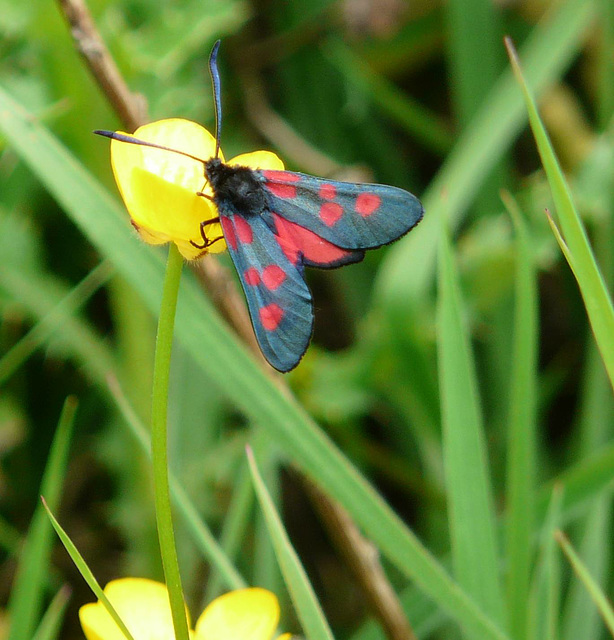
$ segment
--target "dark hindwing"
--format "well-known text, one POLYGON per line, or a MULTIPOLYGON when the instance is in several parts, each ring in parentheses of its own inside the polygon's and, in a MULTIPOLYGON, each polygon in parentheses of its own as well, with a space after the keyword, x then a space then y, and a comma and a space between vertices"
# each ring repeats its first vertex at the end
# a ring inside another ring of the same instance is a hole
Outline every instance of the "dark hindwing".
POLYGON ((364 250, 351 250, 343 249, 319 236, 305 227, 296 224, 275 213, 265 212, 264 215, 267 223, 274 231, 282 250, 291 263, 299 267, 303 265, 322 268, 334 268, 360 261, 364 258, 364 250))
POLYGON ((394 241, 412 229, 423 217, 423 208, 418 199, 408 192, 397 187, 375 184, 347 183, 329 180, 295 172, 264 170, 260 172, 268 198, 271 212, 294 224, 312 232, 329 243, 347 251, 371 249, 394 241))
POLYGON ((307 349, 313 329, 313 311, 311 294, 305 281, 301 265, 292 263, 285 254, 274 233, 260 215, 245 217, 237 214, 225 215, 220 213, 220 219, 228 249, 240 279, 246 297, 254 331, 261 350, 270 364, 279 371, 287 372, 296 366, 307 349))

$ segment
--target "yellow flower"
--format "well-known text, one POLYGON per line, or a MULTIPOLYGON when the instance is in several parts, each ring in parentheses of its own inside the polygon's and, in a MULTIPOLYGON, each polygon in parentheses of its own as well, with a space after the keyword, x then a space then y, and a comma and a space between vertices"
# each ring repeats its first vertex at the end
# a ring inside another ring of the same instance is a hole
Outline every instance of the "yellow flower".
MULTIPOLYGON (((217 209, 212 201, 205 197, 196 195, 198 191, 212 196, 211 190, 205 179, 203 163, 169 151, 111 140, 111 160, 115 178, 133 224, 143 240, 151 244, 162 244, 174 242, 183 256, 191 260, 201 257, 205 252, 193 245, 202 245, 203 241, 199 223, 218 217, 217 209)), ((142 126, 133 133, 134 137, 187 153, 205 161, 215 155, 215 139, 211 133, 197 123, 181 119, 165 119, 142 126)), ((258 151, 238 156, 229 161, 229 165, 247 166, 253 169, 284 169, 283 163, 277 155, 267 151, 258 151)), ((208 239, 222 237, 222 230, 218 222, 205 226, 208 239)), ((211 245, 206 252, 218 253, 226 249, 226 244, 223 238, 211 245)), ((220 149, 219 157, 224 161, 224 157, 220 149)))
MULTIPOLYGON (((198 620, 194 631, 190 631, 192 640, 271 640, 279 621, 279 605, 276 596, 267 590, 256 588, 250 588, 230 592, 216 599, 208 605, 198 620)), ((103 590, 135 640, 174 640, 174 635, 167 589, 163 584, 147 579, 125 578, 109 582, 103 590)), ((79 612, 80 621, 87 640, 126 640, 102 603, 99 601, 82 606, 79 612)), ((277 640, 289 640, 291 634, 285 634, 277 640)))

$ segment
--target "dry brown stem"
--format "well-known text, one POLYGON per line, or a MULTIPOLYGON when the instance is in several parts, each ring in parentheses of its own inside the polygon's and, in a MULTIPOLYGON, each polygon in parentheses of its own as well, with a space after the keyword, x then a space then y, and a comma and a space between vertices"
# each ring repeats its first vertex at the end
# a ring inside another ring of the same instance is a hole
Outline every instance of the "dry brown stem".
POLYGON ((311 482, 305 480, 304 484, 337 549, 342 554, 360 586, 374 615, 378 618, 389 640, 417 640, 412 628, 401 606, 397 595, 393 589, 381 565, 377 548, 364 537, 345 509, 331 499, 311 482))

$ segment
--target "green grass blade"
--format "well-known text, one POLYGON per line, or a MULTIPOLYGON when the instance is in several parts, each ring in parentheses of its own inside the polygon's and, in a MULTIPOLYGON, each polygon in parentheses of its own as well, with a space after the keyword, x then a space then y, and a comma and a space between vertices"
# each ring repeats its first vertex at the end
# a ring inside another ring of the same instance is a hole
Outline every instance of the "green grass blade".
POLYGON ((505 617, 499 570, 500 563, 497 548, 495 515, 475 369, 469 339, 463 321, 463 306, 457 274, 447 233, 442 227, 439 265, 438 356, 442 409, 444 459, 454 574, 459 582, 491 618, 503 626, 505 617))
MULTIPOLYGON (((8 608, 10 614, 11 624, 7 639, 12 640, 20 640, 31 637, 39 622, 45 587, 47 582, 53 538, 51 529, 42 505, 37 505, 29 530, 13 583, 8 608)), ((65 475, 77 403, 75 397, 68 397, 64 404, 41 484, 41 494, 46 496, 50 504, 57 508, 59 504, 65 475)))
MULTIPOLYGON (((445 214, 452 228, 456 228, 494 165, 507 151, 526 121, 526 110, 518 93, 511 71, 506 71, 501 76, 466 129, 460 135, 457 143, 422 198, 426 214, 418 229, 389 249, 378 273, 376 284, 376 304, 385 306, 398 304, 406 309, 408 301, 423 295, 432 283, 435 270, 439 215, 445 214)), ((522 48, 527 78, 538 91, 547 87, 565 71, 583 41, 585 32, 595 13, 593 0, 565 0, 549 18, 536 26, 522 48)))
POLYGON ((549 498, 554 486, 560 485, 565 487, 565 494, 563 500, 563 512, 568 511, 568 518, 572 516, 588 506, 595 498, 601 495, 612 494, 612 479, 614 475, 614 443, 601 448, 598 452, 588 456, 559 474, 555 480, 547 483, 539 492, 538 501, 538 514, 542 514, 546 511, 549 498))
MULTIPOLYGON (((60 287, 55 279, 36 273, 24 273, 8 269, 0 271, 0 288, 12 299, 22 304, 30 317, 40 321, 47 317, 40 329, 33 329, 36 342, 56 335, 66 347, 66 354, 73 357, 84 366, 91 378, 97 382, 104 384, 105 376, 116 367, 110 350, 101 338, 82 320, 77 316, 68 314, 65 304, 70 301, 70 292, 60 287)), ((2 363, 0 373, 0 382, 5 382, 19 363, 14 355, 2 363)), ((17 354, 17 358, 22 358, 26 353, 17 354)), ((30 346, 26 345, 25 349, 29 352, 30 346)))
MULTIPOLYGON (((579 459, 598 451, 610 441, 614 426, 614 402, 611 387, 595 342, 588 340, 582 384, 582 395, 578 421, 579 445, 576 449, 579 459)), ((602 587, 608 583, 612 562, 613 505, 610 493, 606 493, 592 502, 589 511, 577 530, 578 549, 588 571, 602 587)), ((598 637, 602 623, 597 609, 590 595, 579 580, 574 580, 570 586, 563 613, 561 637, 565 640, 598 637)), ((594 239, 596 255, 603 269, 605 277, 611 282, 614 270, 614 257, 611 250, 614 226, 609 218, 599 219, 599 227, 595 230, 594 239)))
POLYGON ((557 640, 558 628, 561 579, 561 572, 560 561, 554 535, 560 521, 563 501, 563 486, 557 485, 552 491, 545 521, 541 534, 540 545, 540 557, 533 583, 529 622, 529 637, 533 640, 557 640))
MULTIPOLYGON (((197 510, 177 479, 175 475, 171 472, 169 476, 171 495, 178 513, 183 519, 195 543, 203 555, 215 568, 219 574, 221 580, 228 589, 241 589, 248 585, 220 546, 210 530, 200 517, 197 510)), ((145 454, 151 459, 150 439, 147 430, 135 412, 115 379, 109 381, 112 395, 130 431, 145 454)))
MULTIPOLYGON (((572 196, 538 112, 535 102, 522 72, 517 55, 510 40, 506 42, 514 71, 522 89, 531 126, 552 193, 559 221, 565 242, 561 246, 577 279, 596 341, 602 356, 612 385, 614 386, 614 309, 604 281, 597 264, 581 220, 575 207, 572 196), (566 244, 568 250, 563 249, 566 244)), ((560 244, 560 234, 555 234, 560 244)))
POLYGON ((70 588, 64 586, 56 594, 46 611, 32 639, 33 640, 55 640, 59 634, 62 623, 68 602, 70 598, 70 588))
POLYGON ((74 563, 88 585, 100 602, 102 602, 110 616, 112 617, 127 640, 135 640, 132 636, 119 615, 110 602, 90 569, 82 556, 54 516, 44 498, 43 497, 42 504, 51 523, 62 543, 66 549, 74 563))
MULTIPOLYGON (((68 292, 64 298, 45 315, 38 322, 31 330, 0 359, 0 386, 27 360, 27 358, 38 348, 61 326, 66 322, 70 323, 75 312, 102 286, 106 283, 113 273, 113 269, 107 262, 103 262, 95 268, 76 286, 68 292)), ((7 274, 0 281, 7 283, 7 274)))
POLYGON ((583 583, 598 608, 607 627, 614 638, 614 611, 611 604, 599 586, 591 576, 586 568, 563 533, 559 531, 555 534, 557 540, 571 564, 574 571, 578 577, 583 583))
MULTIPOLYGON (((446 43, 446 62, 451 88, 451 100, 457 126, 461 130, 467 126, 479 110, 488 93, 495 84, 498 76, 504 67, 503 63, 504 59, 501 44, 502 34, 499 6, 487 0, 451 0, 444 4, 446 19, 447 32, 446 43)), ((507 182, 503 169, 503 163, 497 162, 489 168, 488 175, 477 196, 473 210, 476 216, 490 214, 499 202, 498 192, 502 184, 507 182)))
POLYGON ((308 640, 333 640, 333 635, 321 609, 309 580, 289 539, 273 503, 270 495, 261 477, 251 449, 247 453, 253 482, 257 497, 266 520, 267 526, 286 585, 290 593, 304 632, 308 640))
POLYGON ((502 51, 500 45, 501 37, 498 10, 498 6, 485 0, 452 0, 445 5, 447 12, 447 30, 448 66, 450 70, 453 102, 458 120, 463 128, 469 122, 478 109, 494 83, 503 66, 502 51))
MULTIPOLYGON (((584 523, 583 536, 580 543, 580 554, 584 561, 586 570, 591 573, 595 582, 602 585, 608 584, 612 555, 611 545, 612 537, 612 502, 611 497, 607 496, 598 500, 584 523)), ((599 636, 601 624, 595 602, 590 593, 580 581, 573 581, 570 587, 563 612, 561 637, 565 640, 577 640, 577 638, 595 638, 599 636)))
MULTIPOLYGON (((232 561, 237 555, 247 534, 247 529, 251 522, 251 516, 254 499, 254 494, 247 461, 237 475, 237 479, 233 485, 234 489, 230 504, 226 512, 220 538, 220 545, 226 556, 232 561)), ((205 597, 205 602, 210 602, 221 593, 223 584, 221 572, 215 568, 208 582, 205 597)))
MULTIPOLYGON (((270 531, 267 516, 262 510, 258 510, 255 515, 254 534, 254 548, 252 566, 252 572, 254 583, 275 593, 280 592, 280 588, 283 584, 277 552, 270 531)), ((266 489, 268 497, 273 508, 277 513, 281 510, 280 466, 279 452, 266 432, 259 429, 254 434, 255 438, 250 442, 254 458, 258 459, 258 472, 266 489)))
POLYGON ((614 4, 609 0, 599 0, 600 36, 601 40, 599 49, 598 108, 598 121, 601 129, 606 129, 614 115, 614 65, 611 54, 614 49, 614 4))
POLYGON ((507 506, 506 541, 507 592, 511 634, 517 640, 526 639, 531 565, 535 494, 535 477, 537 410, 538 302, 536 270, 531 249, 528 229, 515 203, 508 197, 504 198, 513 219, 517 238, 514 328, 508 437, 507 448, 508 452, 506 497, 507 506))
MULTIPOLYGON (((582 385, 582 399, 578 423, 580 434, 578 458, 597 452, 610 441, 614 425, 614 401, 610 384, 595 342, 588 341, 582 385)), ((609 578, 612 556, 612 534, 613 530, 611 497, 608 492, 591 503, 590 510, 578 529, 577 537, 579 552, 588 570, 599 584, 606 585, 609 578)), ((563 614, 561 637, 565 640, 575 640, 579 638, 593 638, 598 636, 602 621, 591 597, 580 581, 574 580, 570 586, 563 614)), ((604 269, 604 273, 611 281, 614 265, 611 248, 613 239, 611 220, 603 219, 594 236, 596 255, 604 269)))

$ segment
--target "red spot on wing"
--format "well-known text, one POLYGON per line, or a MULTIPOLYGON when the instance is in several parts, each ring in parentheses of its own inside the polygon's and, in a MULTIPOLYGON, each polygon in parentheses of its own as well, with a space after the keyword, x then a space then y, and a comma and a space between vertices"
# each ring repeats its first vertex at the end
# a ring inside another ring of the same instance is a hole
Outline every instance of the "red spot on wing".
POLYGON ((253 240, 253 231, 250 224, 243 218, 239 215, 235 215, 233 219, 234 225, 238 239, 241 243, 250 244, 253 240))
POLYGON ((353 252, 345 250, 327 241, 311 231, 274 213, 273 217, 275 221, 277 239, 284 253, 293 264, 298 264, 299 255, 303 255, 308 262, 323 266, 331 265, 339 262, 353 252))
POLYGON ((294 199, 297 195, 297 190, 295 186, 290 184, 267 183, 267 188, 276 196, 283 199, 294 199))
POLYGON ((269 265, 262 270, 262 281, 266 288, 270 290, 275 290, 283 283, 286 278, 286 274, 282 268, 275 264, 269 265))
POLYGON ((365 218, 375 212, 381 206, 381 198, 375 194, 366 192, 362 192, 357 198, 355 204, 355 211, 365 218))
POLYGON ((325 183, 320 186, 319 190, 319 194, 320 198, 327 200, 333 200, 336 196, 336 185, 329 183, 325 183))
POLYGON ((279 325, 284 315, 283 309, 273 302, 259 310, 259 314, 260 320, 266 331, 274 331, 279 325))
POLYGON ((291 199, 295 198, 297 194, 297 190, 294 183, 300 182, 301 177, 295 173, 282 171, 262 171, 262 174, 267 181, 266 186, 274 195, 283 199, 291 199))
POLYGON ((301 176, 295 173, 291 172, 283 171, 267 170, 263 170, 262 175, 268 180, 279 182, 295 183, 301 181, 301 176))
POLYGON ((231 221, 228 217, 221 216, 220 219, 221 224, 225 240, 231 249, 236 250, 237 248, 237 240, 233 226, 231 221))
POLYGON ((259 284, 261 280, 257 269, 253 267, 249 267, 244 273, 244 280, 247 284, 251 286, 255 286, 259 284))
POLYGON ((321 219, 327 226, 332 227, 341 217, 343 213, 343 208, 338 203, 330 202, 326 202, 321 205, 319 213, 321 219))

